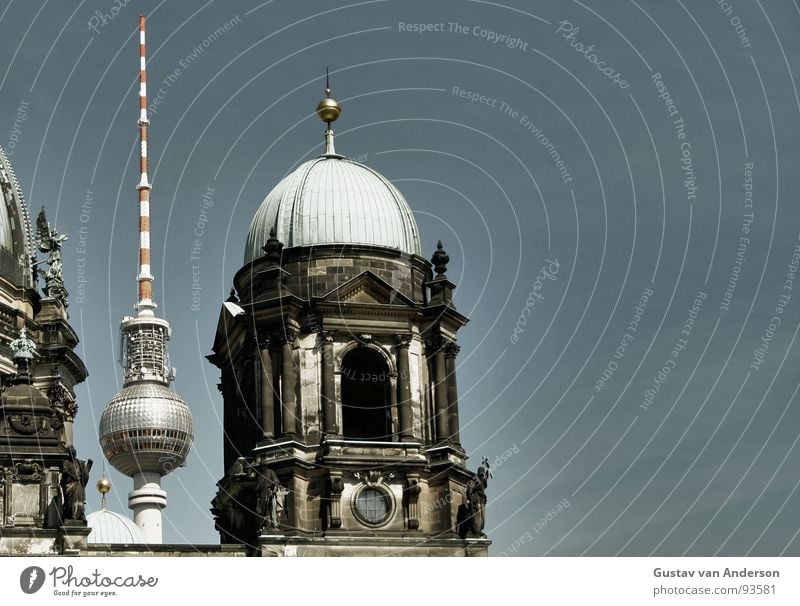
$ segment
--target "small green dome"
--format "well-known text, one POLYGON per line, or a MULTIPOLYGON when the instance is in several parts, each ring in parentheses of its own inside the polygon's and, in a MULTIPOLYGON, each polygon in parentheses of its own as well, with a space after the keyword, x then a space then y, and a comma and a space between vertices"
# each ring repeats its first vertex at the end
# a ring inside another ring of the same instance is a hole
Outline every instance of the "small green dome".
POLYGON ((130 519, 113 511, 103 509, 87 515, 87 525, 92 529, 87 539, 88 543, 103 544, 142 544, 146 543, 142 530, 130 519))

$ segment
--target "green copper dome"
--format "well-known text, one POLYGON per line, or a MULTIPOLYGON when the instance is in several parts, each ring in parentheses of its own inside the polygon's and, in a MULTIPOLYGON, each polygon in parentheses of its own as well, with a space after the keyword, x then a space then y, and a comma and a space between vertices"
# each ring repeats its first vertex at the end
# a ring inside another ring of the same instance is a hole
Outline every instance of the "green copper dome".
POLYGON ((399 190, 384 177, 370 168, 334 153, 329 153, 304 163, 280 182, 263 201, 252 221, 247 238, 244 258, 245 264, 264 255, 262 247, 270 236, 271 229, 276 229, 276 236, 287 247, 354 244, 372 245, 396 249, 411 254, 420 254, 419 232, 409 205, 399 190))

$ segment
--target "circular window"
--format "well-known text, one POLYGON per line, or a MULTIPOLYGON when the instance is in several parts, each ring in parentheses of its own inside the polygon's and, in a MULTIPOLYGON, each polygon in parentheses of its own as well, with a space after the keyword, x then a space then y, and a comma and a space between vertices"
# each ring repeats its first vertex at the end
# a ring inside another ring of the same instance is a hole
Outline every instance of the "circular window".
POLYGON ((391 511, 389 499, 388 495, 383 491, 374 487, 366 486, 356 496, 354 503, 355 512, 360 520, 370 525, 378 525, 386 521, 391 511))

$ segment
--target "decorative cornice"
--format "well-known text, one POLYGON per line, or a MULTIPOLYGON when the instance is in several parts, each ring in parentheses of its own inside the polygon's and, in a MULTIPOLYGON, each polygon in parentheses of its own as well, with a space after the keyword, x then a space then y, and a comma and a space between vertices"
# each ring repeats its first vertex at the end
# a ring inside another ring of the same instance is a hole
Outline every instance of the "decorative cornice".
POLYGON ((338 317, 349 317, 362 316, 371 317, 376 319, 393 318, 411 319, 420 317, 424 309, 420 304, 414 307, 396 306, 388 306, 380 304, 366 303, 359 303, 347 301, 334 301, 330 302, 322 301, 316 301, 314 304, 316 310, 323 314, 334 314, 338 317))

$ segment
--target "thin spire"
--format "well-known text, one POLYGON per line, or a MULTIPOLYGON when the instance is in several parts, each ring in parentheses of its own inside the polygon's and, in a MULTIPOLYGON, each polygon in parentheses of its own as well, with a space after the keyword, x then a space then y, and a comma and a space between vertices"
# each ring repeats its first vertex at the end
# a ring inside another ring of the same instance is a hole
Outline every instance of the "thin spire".
POLYGON ((148 177, 148 154, 147 145, 149 121, 147 114, 145 20, 145 15, 140 15, 139 19, 140 41, 140 88, 139 92, 140 112, 138 121, 140 141, 140 179, 137 187, 139 194, 139 270, 137 278, 138 284, 138 299, 136 308, 140 317, 147 316, 152 317, 156 306, 153 300, 152 288, 153 278, 151 271, 150 228, 150 192, 151 188, 148 177))

